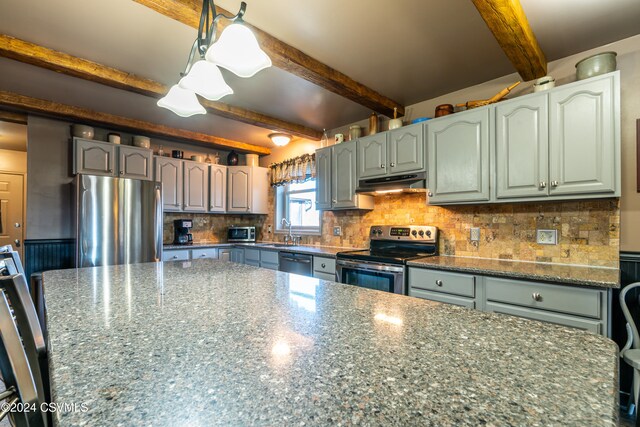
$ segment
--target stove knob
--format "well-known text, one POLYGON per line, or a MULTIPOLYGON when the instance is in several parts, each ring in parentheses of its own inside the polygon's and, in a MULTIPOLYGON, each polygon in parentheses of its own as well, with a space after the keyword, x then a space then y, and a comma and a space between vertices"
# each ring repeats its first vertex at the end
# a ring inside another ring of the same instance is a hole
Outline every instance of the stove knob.
POLYGON ((423 237, 424 236, 424 232, 425 231, 421 230, 419 232, 420 237, 423 237))
POLYGON ((379 236, 383 234, 382 230, 381 229, 377 229, 377 233, 379 236))
POLYGON ((417 237, 417 232, 416 230, 412 230, 411 234, 415 237, 416 235, 417 237))
POLYGON ((430 230, 426 230, 428 231, 426 233, 427 237, 431 237, 431 233, 432 234, 430 230))

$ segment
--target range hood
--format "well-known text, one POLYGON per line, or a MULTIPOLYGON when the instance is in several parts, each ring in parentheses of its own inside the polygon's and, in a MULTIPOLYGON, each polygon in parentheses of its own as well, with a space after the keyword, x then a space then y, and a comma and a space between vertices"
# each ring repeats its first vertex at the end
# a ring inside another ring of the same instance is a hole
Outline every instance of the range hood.
POLYGON ((392 193, 398 193, 402 192, 407 193, 426 192, 426 172, 418 172, 416 173, 408 173, 399 175, 376 178, 364 179, 359 180, 356 190, 357 194, 382 195, 392 193))

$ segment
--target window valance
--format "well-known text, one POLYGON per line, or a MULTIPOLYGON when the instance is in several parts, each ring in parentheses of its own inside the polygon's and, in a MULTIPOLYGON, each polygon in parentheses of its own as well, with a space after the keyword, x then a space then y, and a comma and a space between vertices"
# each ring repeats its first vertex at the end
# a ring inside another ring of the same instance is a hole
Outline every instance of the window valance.
POLYGON ((307 154, 283 161, 284 162, 276 163, 270 165, 270 182, 272 186, 280 186, 292 183, 302 183, 310 179, 315 178, 316 174, 315 153, 311 154, 307 154))

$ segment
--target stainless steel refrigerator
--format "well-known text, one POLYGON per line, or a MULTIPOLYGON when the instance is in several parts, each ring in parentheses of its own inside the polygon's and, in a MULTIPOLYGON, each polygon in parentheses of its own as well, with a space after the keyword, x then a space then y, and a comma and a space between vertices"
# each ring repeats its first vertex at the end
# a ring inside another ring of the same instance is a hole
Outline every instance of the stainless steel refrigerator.
POLYGON ((78 174, 75 179, 76 221, 76 266, 81 267, 160 261, 162 257, 162 203, 161 183, 149 181, 78 174))

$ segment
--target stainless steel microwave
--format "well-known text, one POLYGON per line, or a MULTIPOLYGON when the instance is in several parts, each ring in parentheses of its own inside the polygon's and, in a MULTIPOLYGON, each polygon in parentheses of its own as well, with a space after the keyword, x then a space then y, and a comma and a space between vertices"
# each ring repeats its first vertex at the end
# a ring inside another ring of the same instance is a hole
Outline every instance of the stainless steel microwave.
POLYGON ((228 228, 227 239, 228 242, 256 242, 256 227, 252 226, 240 227, 232 226, 228 228))

